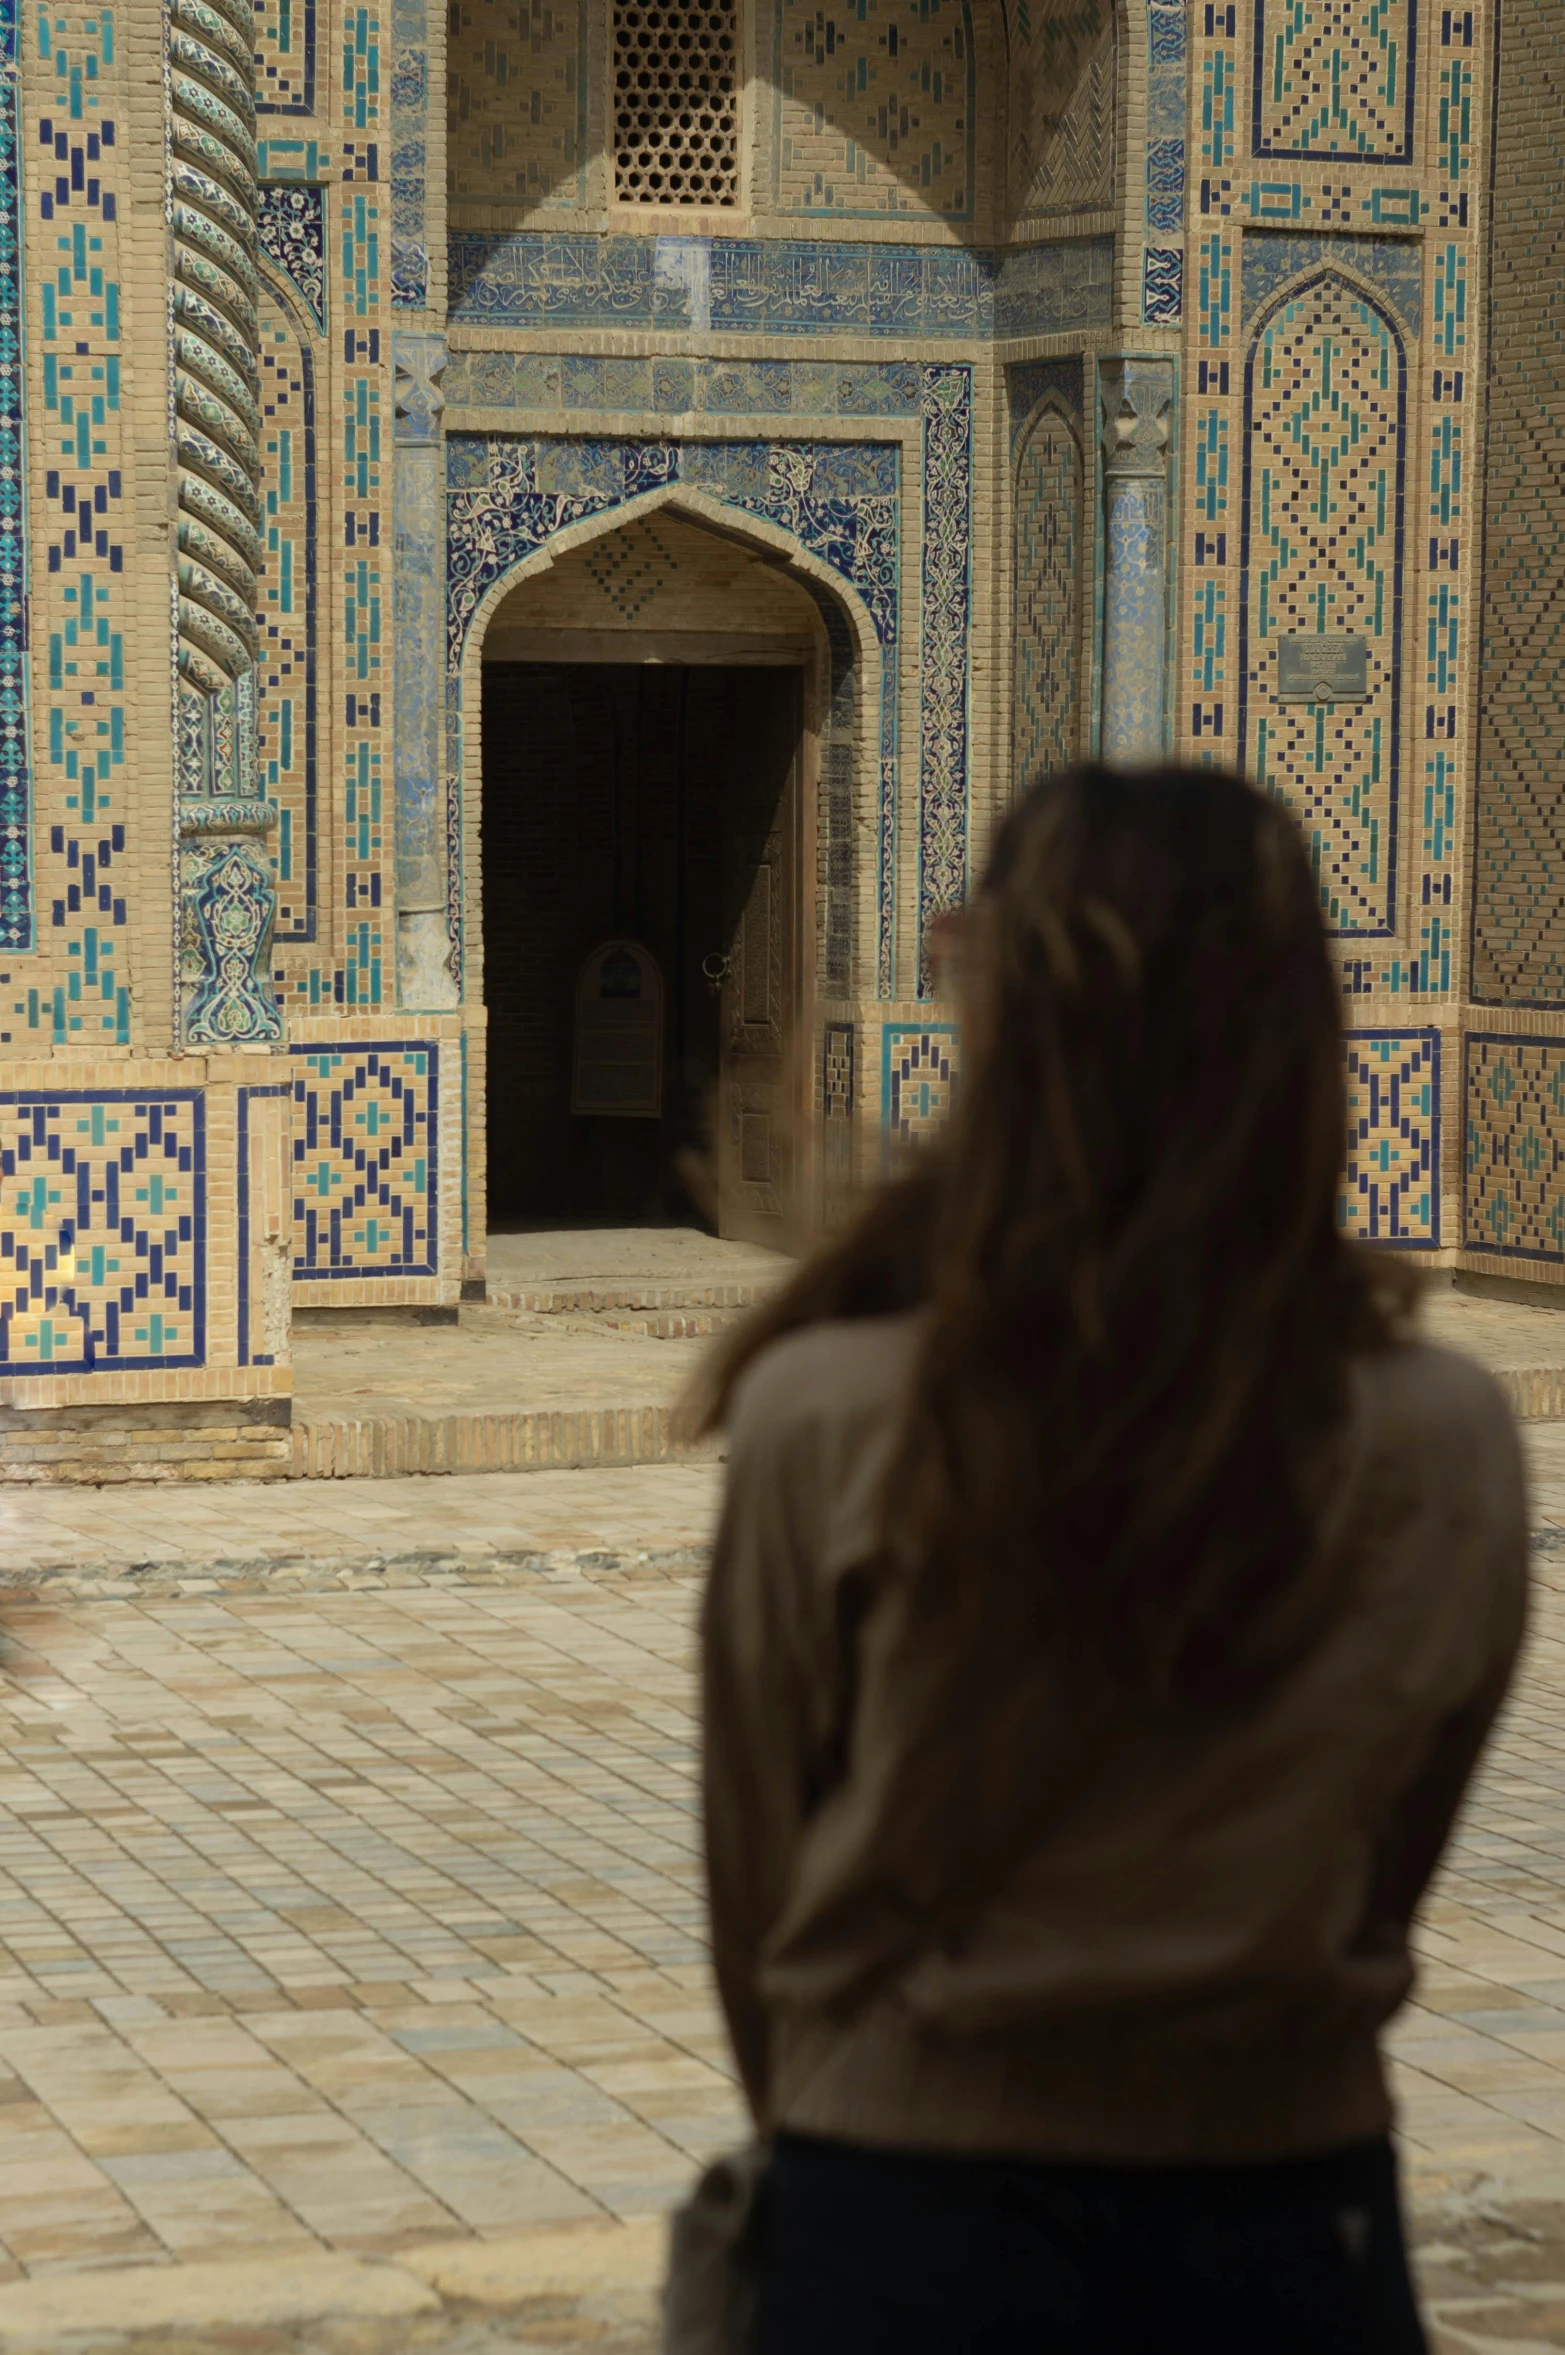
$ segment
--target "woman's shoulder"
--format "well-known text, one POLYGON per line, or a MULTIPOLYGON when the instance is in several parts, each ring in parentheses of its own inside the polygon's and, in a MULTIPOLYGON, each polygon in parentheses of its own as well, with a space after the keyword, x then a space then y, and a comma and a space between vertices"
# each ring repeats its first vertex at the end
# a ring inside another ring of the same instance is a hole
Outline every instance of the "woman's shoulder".
POLYGON ((763 1429, 779 1436, 804 1425, 842 1421, 895 1405, 911 1373, 923 1319, 917 1313, 815 1322, 779 1337, 758 1354, 736 1384, 729 1426, 731 1441, 763 1429))
POLYGON ((1508 1524, 1525 1513, 1525 1476, 1514 1416, 1506 1396, 1491 1370, 1460 1351, 1416 1337, 1360 1358, 1353 1369, 1361 1422, 1381 1463, 1391 1457, 1428 1497, 1462 1494, 1489 1520, 1508 1524))
POLYGON ((1427 1440, 1433 1446, 1484 1442, 1514 1426, 1510 1406, 1499 1383, 1488 1369, 1466 1353, 1415 1336, 1357 1359, 1354 1374, 1361 1394, 1374 1398, 1383 1425, 1411 1443, 1427 1440))

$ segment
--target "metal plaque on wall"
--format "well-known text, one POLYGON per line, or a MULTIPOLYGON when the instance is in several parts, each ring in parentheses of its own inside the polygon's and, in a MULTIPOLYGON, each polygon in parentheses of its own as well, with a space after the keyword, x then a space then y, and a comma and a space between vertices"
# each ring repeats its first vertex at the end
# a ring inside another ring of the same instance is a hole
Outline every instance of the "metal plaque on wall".
POLYGON ((1322 703, 1368 700, 1368 640, 1359 636, 1293 635, 1280 638, 1276 693, 1279 701, 1322 703))

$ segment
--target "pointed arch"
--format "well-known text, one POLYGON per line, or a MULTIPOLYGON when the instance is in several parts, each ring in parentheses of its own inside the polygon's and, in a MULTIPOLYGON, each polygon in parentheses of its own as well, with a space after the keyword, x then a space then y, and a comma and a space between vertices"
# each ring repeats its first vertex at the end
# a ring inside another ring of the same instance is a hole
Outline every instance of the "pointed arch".
POLYGON ((1084 461, 1079 426, 1061 392, 1050 391, 1034 406, 1018 437, 1014 483, 1012 753, 1012 791, 1019 794, 1036 775, 1070 765, 1081 751, 1082 554, 1084 526, 1084 461))
POLYGON ((819 908, 816 985, 833 998, 873 990, 879 880, 875 856, 865 854, 881 823, 884 779, 896 755, 895 586, 878 580, 858 587, 790 530, 684 481, 668 481, 565 522, 533 545, 506 550, 490 522, 478 560, 453 537, 450 708, 454 915, 461 905, 464 868, 476 874, 475 822, 482 789, 481 678, 484 639, 494 614, 517 585, 550 570, 562 557, 647 516, 666 512, 747 549, 751 555, 776 564, 808 595, 821 618, 826 652, 818 726, 820 760, 815 825, 819 908), (888 608, 880 592, 889 586, 894 601, 888 608))
POLYGON ((1310 271, 1272 296, 1252 323, 1244 358, 1238 742, 1248 771, 1294 810, 1311 845, 1328 929, 1345 936, 1385 936, 1395 930, 1404 545, 1402 506, 1407 414, 1407 353, 1399 325, 1379 294, 1338 268, 1310 271), (1368 694, 1360 701, 1319 704, 1280 699, 1279 646, 1287 636, 1361 638, 1366 646, 1368 694))

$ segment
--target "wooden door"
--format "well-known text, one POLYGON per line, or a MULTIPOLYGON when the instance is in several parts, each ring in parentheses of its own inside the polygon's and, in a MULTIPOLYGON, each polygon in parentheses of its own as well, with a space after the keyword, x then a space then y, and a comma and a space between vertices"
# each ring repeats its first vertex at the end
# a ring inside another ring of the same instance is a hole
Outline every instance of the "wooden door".
POLYGON ((798 846, 802 728, 801 674, 791 668, 733 673, 736 721, 723 819, 723 884, 727 971, 722 983, 718 1119, 719 1232, 722 1236, 785 1249, 798 1143, 790 1085, 789 1050, 794 1036, 799 975, 798 846))

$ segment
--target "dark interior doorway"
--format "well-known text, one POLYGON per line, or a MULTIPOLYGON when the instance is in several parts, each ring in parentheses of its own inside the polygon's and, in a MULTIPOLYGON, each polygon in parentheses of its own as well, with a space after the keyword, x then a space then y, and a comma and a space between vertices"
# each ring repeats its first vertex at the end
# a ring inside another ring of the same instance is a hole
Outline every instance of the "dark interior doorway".
POLYGON ((796 973, 798 773, 803 696, 797 667, 495 663, 483 666, 483 889, 488 1048, 488 1210, 491 1225, 704 1221, 727 1233, 768 1240, 781 1219, 789 1142, 781 1095, 796 973), (580 1108, 605 1100, 584 1083, 580 1036, 618 993, 643 989, 661 991, 657 1117, 580 1108), (712 1183, 687 1186, 680 1164, 694 1148, 712 1183))

